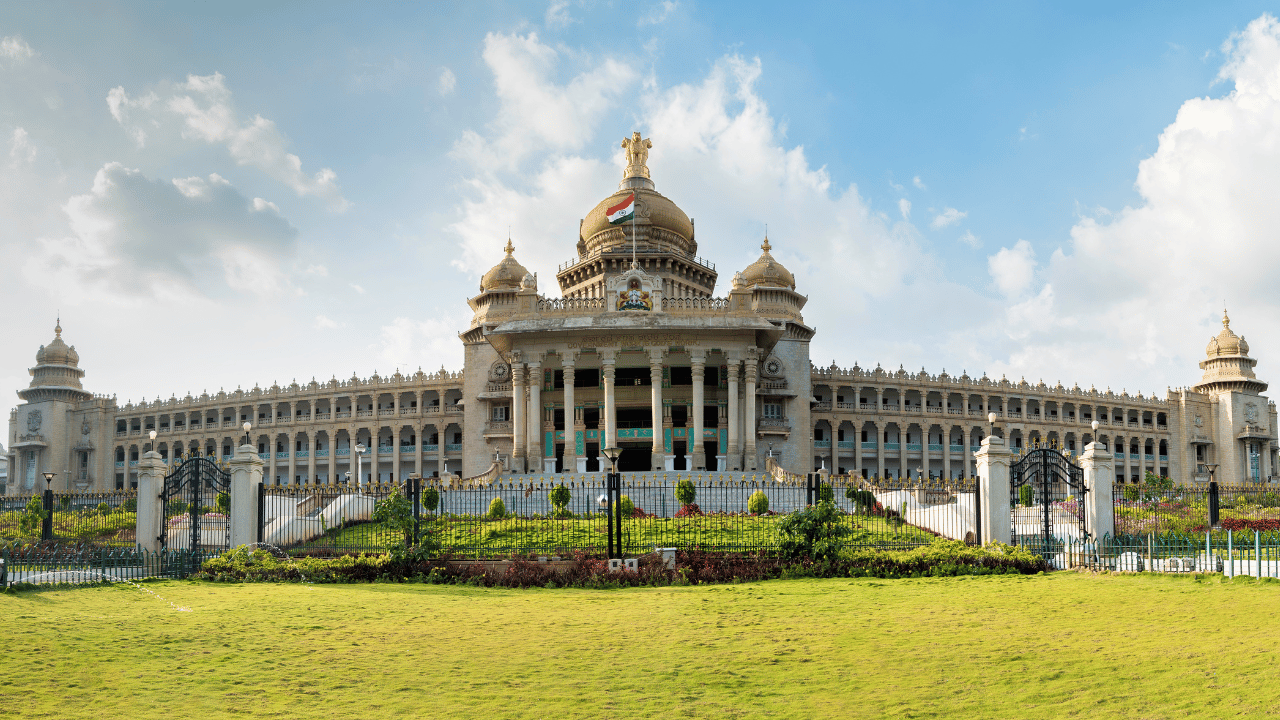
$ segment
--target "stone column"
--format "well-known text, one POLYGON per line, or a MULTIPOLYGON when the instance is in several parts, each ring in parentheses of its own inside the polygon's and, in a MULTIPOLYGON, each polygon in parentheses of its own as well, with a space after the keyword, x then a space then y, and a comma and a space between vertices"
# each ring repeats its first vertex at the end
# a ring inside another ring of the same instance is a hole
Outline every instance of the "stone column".
MULTIPOLYGON (((142 455, 138 464, 138 480, 136 542, 139 548, 152 552, 159 552, 161 544, 160 538, 164 530, 164 513, 160 497, 162 490, 167 467, 160 455, 153 451, 142 455)), ((128 487, 128 458, 126 454, 126 487, 128 487)))
POLYGON ((666 350, 654 348, 649 351, 651 389, 651 408, 652 428, 651 457, 650 469, 661 472, 665 467, 665 447, 663 434, 664 426, 662 395, 662 365, 666 350))
MULTIPOLYGON (((1118 446, 1122 449, 1123 455, 1124 481, 1128 484, 1131 480, 1132 473, 1131 466, 1131 454, 1129 448, 1129 439, 1122 437, 1116 440, 1118 446)), ((1126 423, 1127 421, 1127 412, 1126 414, 1126 423)))
POLYGON ((1096 441, 1089 444, 1081 457, 1081 462, 1086 490, 1086 528, 1095 542, 1105 536, 1114 534, 1114 507, 1113 503, 1114 461, 1111 451, 1096 441))
MULTIPOLYGON (((268 459, 268 476, 266 481, 268 485, 274 484, 277 473, 277 462, 276 458, 277 452, 276 448, 279 436, 279 432, 273 429, 273 434, 269 437, 267 449, 269 450, 268 459)), ((274 417, 272 421, 274 424, 274 417)))
MULTIPOLYGON (((857 477, 861 477, 863 466, 863 454, 861 438, 863 423, 860 419, 857 425, 853 430, 854 456, 853 472, 851 474, 857 477)), ((855 407, 857 407, 857 401, 855 398, 855 407)))
MULTIPOLYGON (((525 402, 525 371, 522 363, 511 363, 512 389, 513 393, 511 418, 513 433, 512 472, 521 473, 525 472, 525 431, 526 427, 524 414, 525 402)), ((439 457, 443 458, 444 440, 444 432, 441 428, 438 446, 439 457)))
POLYGON ((370 454, 370 482, 375 483, 381 482, 379 465, 380 465, 379 449, 380 445, 380 432, 381 428, 376 419, 375 414, 375 423, 371 431, 370 454))
POLYGON ((1010 486, 1010 473, 1011 455, 1003 439, 990 435, 983 441, 981 449, 975 455, 978 467, 982 537, 978 539, 984 544, 994 541, 1008 544, 1011 539, 1010 486))
POLYGON ((739 361, 731 357, 728 361, 727 379, 728 383, 728 428, 727 469, 731 471, 740 471, 742 467, 740 449, 740 418, 738 397, 739 361))
POLYGON ((229 528, 230 532, 230 546, 235 547, 251 544, 257 542, 259 488, 262 484, 263 460, 257 456, 252 445, 245 444, 240 446, 230 462, 231 469, 230 508, 229 528))
POLYGON ((706 464, 703 435, 704 431, 704 403, 705 366, 706 356, 704 350, 690 350, 690 355, 693 386, 692 390, 693 416, 692 435, 689 439, 687 453, 692 463, 689 467, 695 470, 705 470, 706 464))
POLYGON ((877 457, 877 465, 876 478, 884 478, 885 474, 886 435, 886 431, 883 424, 878 422, 874 423, 876 435, 877 457))
MULTIPOLYGON (((747 471, 755 471, 757 467, 757 452, 756 439, 757 435, 756 396, 757 359, 754 353, 745 360, 745 401, 743 430, 744 434, 744 456, 743 469, 747 471)), ((834 463, 834 451, 836 446, 835 431, 833 427, 831 443, 833 462, 832 473, 836 471, 834 463)))
POLYGON ((883 404, 883 388, 878 387, 876 390, 876 396, 875 405, 873 410, 876 414, 882 412, 883 404))
MULTIPOLYGON (((612 351, 602 351, 600 355, 601 361, 601 371, 603 382, 604 406, 604 437, 600 445, 601 451, 606 447, 616 447, 616 401, 614 388, 615 374, 615 357, 612 351)), ((601 452, 601 459, 600 466, 602 470, 607 467, 608 463, 601 452)))
POLYGON ((529 403, 527 411, 527 448, 526 453, 529 473, 543 473, 543 458, 544 460, 542 429, 542 406, 540 397, 543 381, 543 373, 540 359, 528 363, 528 373, 529 403))
MULTIPOLYGON (((907 441, 909 438, 909 433, 905 426, 905 421, 900 419, 898 423, 897 438, 899 449, 899 477, 904 478, 909 476, 910 465, 907 454, 907 441)), ((899 407, 904 407, 903 403, 905 399, 901 397, 899 407)))
POLYGON ((571 473, 575 471, 577 466, 576 441, 576 404, 574 383, 575 379, 575 354, 571 351, 561 355, 561 360, 563 375, 563 385, 565 447, 562 464, 565 471, 571 473))
POLYGON ((944 473, 947 480, 951 480, 951 459, 950 426, 947 426, 944 430, 942 437, 943 457, 944 473))
POLYGON ((922 454, 921 469, 922 469, 921 476, 928 479, 931 473, 930 452, 929 448, 932 425, 921 424, 921 450, 922 454))
MULTIPOLYGON (((400 479, 400 434, 402 430, 402 425, 398 418, 398 408, 397 406, 392 433, 391 443, 392 447, 392 481, 397 483, 400 479)), ((398 392, 396 396, 398 406, 398 392)))
POLYGON ((288 441, 286 445, 288 452, 288 475, 285 485, 291 485, 296 483, 296 441, 296 432, 290 430, 288 437, 288 441))

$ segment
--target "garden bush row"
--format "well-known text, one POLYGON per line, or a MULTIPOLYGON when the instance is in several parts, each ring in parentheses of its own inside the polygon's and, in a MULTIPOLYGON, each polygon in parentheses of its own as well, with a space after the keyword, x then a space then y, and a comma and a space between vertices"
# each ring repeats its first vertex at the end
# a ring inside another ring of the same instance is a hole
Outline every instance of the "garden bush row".
POLYGON ((401 551, 378 555, 353 555, 334 558, 279 558, 266 551, 238 548, 206 562, 195 578, 221 582, 309 582, 320 583, 407 582, 516 588, 549 587, 603 588, 745 582, 784 578, 870 577, 889 578, 1000 574, 1031 574, 1049 569, 1043 559, 1020 548, 1001 545, 976 548, 957 541, 939 540, 929 546, 901 551, 862 550, 818 561, 810 557, 796 559, 741 553, 711 553, 694 550, 676 552, 676 569, 667 569, 656 555, 640 557, 639 571, 609 572, 607 560, 577 555, 566 568, 520 557, 503 564, 452 564, 401 551))

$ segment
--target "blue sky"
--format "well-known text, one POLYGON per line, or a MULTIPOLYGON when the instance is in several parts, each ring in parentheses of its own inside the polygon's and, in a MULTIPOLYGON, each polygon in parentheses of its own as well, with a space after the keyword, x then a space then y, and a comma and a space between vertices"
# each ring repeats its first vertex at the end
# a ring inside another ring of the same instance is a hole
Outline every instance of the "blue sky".
POLYGON ((614 189, 621 167, 618 140, 635 128, 655 140, 650 163, 657 186, 698 221, 700 249, 728 277, 755 257, 764 227, 810 300, 805 317, 818 328, 814 361, 969 372, 1150 392, 1197 381, 1197 363, 1227 301, 1236 329, 1249 335, 1264 378, 1280 347, 1273 286, 1280 93, 1280 33, 1266 3, 1166 4, 732 4, 680 3, 293 4, 9 5, 0 10, 0 254, 6 341, 0 349, 0 385, 22 387, 36 346, 48 341, 55 311, 81 354, 88 388, 130 398, 389 371, 461 366, 459 342, 479 275, 499 259, 509 225, 519 258, 554 296, 554 267, 572 256, 578 220, 614 189), (167 354, 176 348, 203 348, 176 361, 167 354))

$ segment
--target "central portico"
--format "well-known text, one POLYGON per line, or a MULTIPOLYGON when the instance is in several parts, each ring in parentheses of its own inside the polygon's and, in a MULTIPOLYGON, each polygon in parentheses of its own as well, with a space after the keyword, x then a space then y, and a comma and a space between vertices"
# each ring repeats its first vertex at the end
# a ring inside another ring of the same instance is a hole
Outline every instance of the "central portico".
POLYGON ((464 471, 469 474, 497 460, 512 472, 590 472, 603 470, 601 447, 623 447, 620 465, 624 470, 756 470, 769 453, 798 470, 806 469, 810 455, 808 342, 813 334, 799 314, 807 298, 795 292, 792 275, 771 257, 766 238, 761 259, 736 276, 728 297, 714 298, 715 266, 698 257, 693 220, 656 190, 645 161, 652 142, 636 134, 622 142, 630 160, 618 191, 601 201, 582 221, 575 259, 559 267, 560 299, 539 296, 537 278, 517 262, 509 240, 503 260, 483 276, 480 294, 468 301, 475 314, 470 329, 462 334, 469 368, 489 368, 485 375, 468 371, 464 396, 468 449, 464 471))

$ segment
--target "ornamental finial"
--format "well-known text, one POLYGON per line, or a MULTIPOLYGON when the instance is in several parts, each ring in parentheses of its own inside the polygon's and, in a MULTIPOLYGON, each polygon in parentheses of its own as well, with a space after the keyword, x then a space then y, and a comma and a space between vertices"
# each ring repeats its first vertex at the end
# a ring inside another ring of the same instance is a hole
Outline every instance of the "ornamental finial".
POLYGON ((512 256, 514 249, 512 242, 509 237, 505 247, 505 252, 507 256, 512 256))
POLYGON ((652 147, 651 139, 642 138, 640 132, 633 132, 630 138, 624 138, 621 142, 621 147, 627 151, 628 164, 623 178, 636 177, 651 178, 647 165, 648 149, 652 147))
POLYGON ((1229 318, 1226 307, 1224 302, 1224 312, 1222 322, 1224 328, 1229 329, 1229 318))

